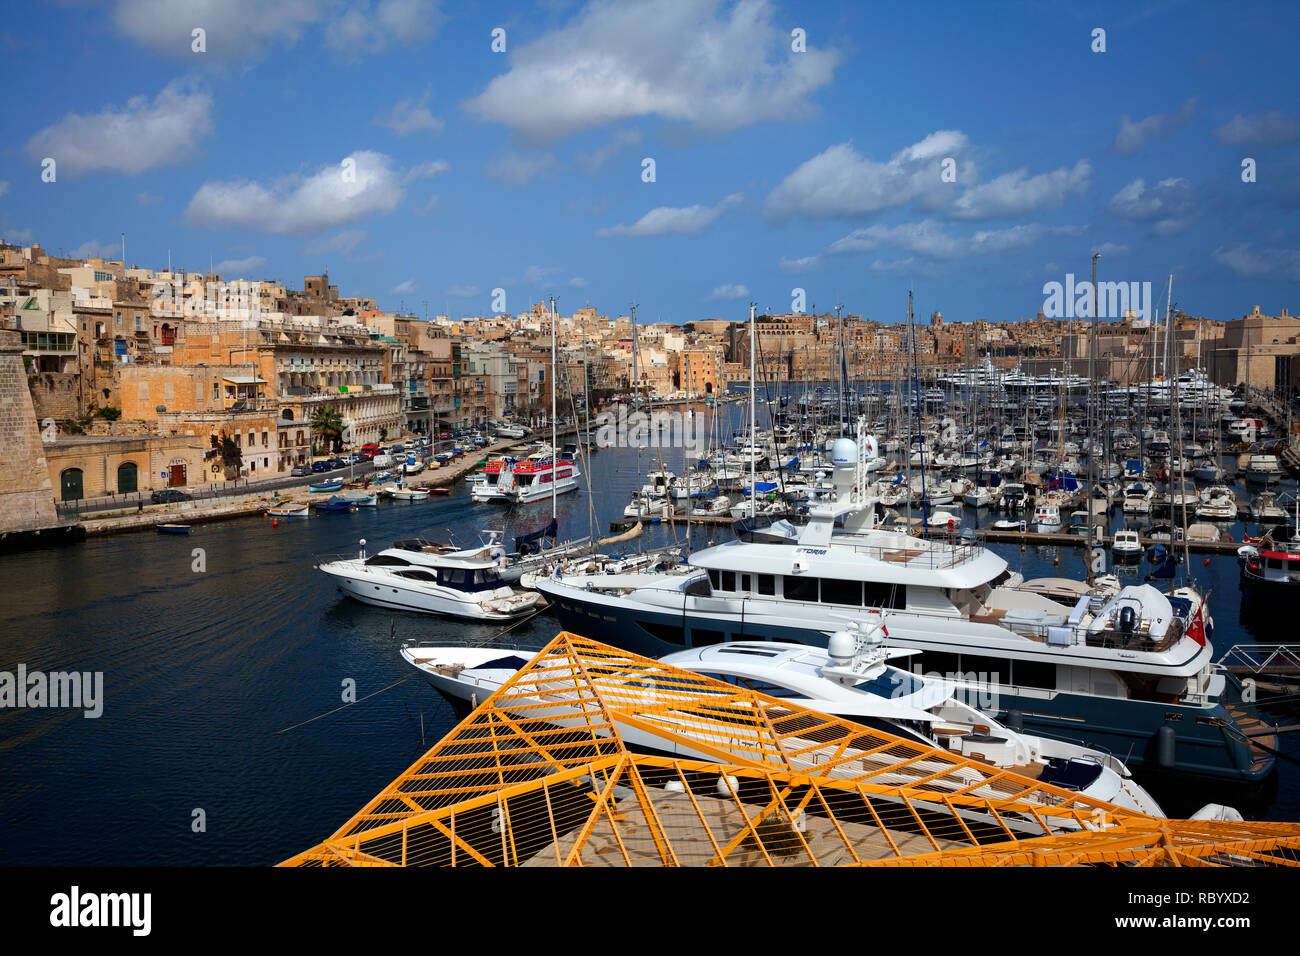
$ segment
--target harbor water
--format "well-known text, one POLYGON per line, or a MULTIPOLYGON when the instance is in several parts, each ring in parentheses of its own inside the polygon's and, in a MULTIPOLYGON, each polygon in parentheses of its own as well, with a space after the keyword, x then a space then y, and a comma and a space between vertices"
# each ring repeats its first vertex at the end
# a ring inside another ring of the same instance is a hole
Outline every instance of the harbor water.
MULTIPOLYGON (((370 607, 345 599, 313 565, 326 556, 355 551, 362 537, 374 548, 413 535, 470 546, 484 529, 506 527, 509 539, 550 521, 550 501, 514 508, 472 503, 463 481, 445 498, 279 522, 254 517, 196 526, 190 537, 135 534, 93 539, 76 546, 0 556, 2 670, 103 672, 102 716, 89 719, 75 709, 0 709, 0 841, 7 864, 100 865, 268 865, 327 837, 444 734, 456 720, 451 709, 397 654, 402 643, 489 639, 504 629, 370 607)), ((657 461, 654 452, 611 447, 587 458, 591 487, 558 500, 562 537, 604 534, 657 461)), ((1192 556, 1192 573, 1213 607, 1215 646, 1289 640, 1295 628, 1276 618, 1243 619, 1234 558, 1192 556)), ((992 546, 1027 576, 1083 576, 1082 548, 992 546)), ((1300 778, 1293 759, 1281 758, 1276 786, 1240 804, 1251 818, 1300 820, 1300 778)), ((552 615, 543 614, 516 625, 509 636, 537 648, 559 629, 552 615)), ((625 550, 685 542, 686 528, 655 525, 625 550)), ((1159 794, 1169 811, 1189 812, 1214 794, 1159 794)), ((691 546, 730 539, 729 527, 694 527, 691 546)), ((984 526, 999 515, 965 509, 965 527, 984 526)), ((681 449, 665 450, 664 467, 682 473, 681 449)), ((1294 755, 1293 736, 1278 737, 1283 752, 1294 755)), ((1124 572, 1140 578, 1151 569, 1145 564, 1124 572)))

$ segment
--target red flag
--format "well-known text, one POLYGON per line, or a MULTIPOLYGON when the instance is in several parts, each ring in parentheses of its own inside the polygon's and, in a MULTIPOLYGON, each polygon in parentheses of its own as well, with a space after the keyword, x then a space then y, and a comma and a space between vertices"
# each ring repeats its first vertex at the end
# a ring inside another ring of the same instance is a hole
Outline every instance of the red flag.
POLYGON ((1203 618, 1203 609, 1204 605, 1203 603, 1198 606, 1187 627, 1186 634, 1196 641, 1200 646, 1205 646, 1206 640, 1203 618))

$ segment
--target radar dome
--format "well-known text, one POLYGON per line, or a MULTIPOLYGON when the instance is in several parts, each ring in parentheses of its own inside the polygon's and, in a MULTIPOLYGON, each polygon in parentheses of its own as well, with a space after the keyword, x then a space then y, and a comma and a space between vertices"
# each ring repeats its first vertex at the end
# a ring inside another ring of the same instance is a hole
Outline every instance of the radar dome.
POLYGON ((828 639, 828 655, 834 663, 840 664, 852 660, 856 653, 858 637, 854 628, 837 631, 828 639))
POLYGON ((858 453, 856 442, 848 438, 840 438, 834 442, 831 451, 832 462, 837 467, 856 464, 858 453))

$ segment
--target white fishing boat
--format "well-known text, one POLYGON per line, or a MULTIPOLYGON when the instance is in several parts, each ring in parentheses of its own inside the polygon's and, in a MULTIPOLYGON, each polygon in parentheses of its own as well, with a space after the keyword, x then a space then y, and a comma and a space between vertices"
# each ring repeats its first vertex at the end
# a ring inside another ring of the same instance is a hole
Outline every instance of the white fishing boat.
POLYGON ((1257 523, 1266 524, 1279 524, 1287 520, 1287 512, 1278 502, 1278 496, 1272 491, 1262 491, 1251 501, 1251 516, 1257 523))
POLYGON ((309 505, 305 504, 290 503, 275 505, 267 510, 267 515, 274 518, 285 517, 297 517, 304 518, 309 516, 309 505))
POLYGON ((1059 505, 1048 503, 1036 507, 1033 521, 1036 533, 1056 533, 1062 530, 1063 525, 1059 505))
POLYGON ((383 487, 381 491, 385 496, 398 501, 421 501, 429 498, 430 492, 428 488, 411 488, 395 484, 391 484, 383 487))
POLYGON ((1126 564, 1140 562, 1144 553, 1144 549, 1138 532, 1131 529, 1121 529, 1116 531, 1111 547, 1113 559, 1118 563, 1126 564))

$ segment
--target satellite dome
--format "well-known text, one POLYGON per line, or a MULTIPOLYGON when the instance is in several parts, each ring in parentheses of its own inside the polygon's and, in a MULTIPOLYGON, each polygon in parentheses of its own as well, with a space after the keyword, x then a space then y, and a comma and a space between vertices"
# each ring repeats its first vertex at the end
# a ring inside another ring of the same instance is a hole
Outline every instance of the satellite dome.
POLYGON ((857 651, 858 637, 855 626, 850 625, 850 627, 836 632, 828 639, 828 655, 834 664, 842 664, 852 660, 857 651))
POLYGON ((857 443, 850 438, 839 438, 833 445, 831 451, 832 462, 836 467, 856 464, 858 455, 857 443))

